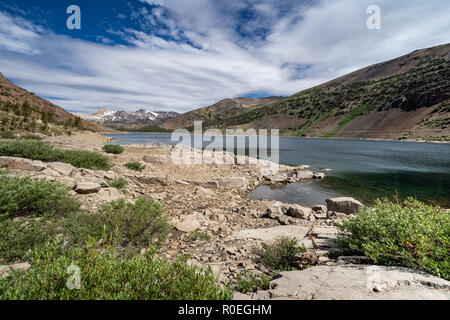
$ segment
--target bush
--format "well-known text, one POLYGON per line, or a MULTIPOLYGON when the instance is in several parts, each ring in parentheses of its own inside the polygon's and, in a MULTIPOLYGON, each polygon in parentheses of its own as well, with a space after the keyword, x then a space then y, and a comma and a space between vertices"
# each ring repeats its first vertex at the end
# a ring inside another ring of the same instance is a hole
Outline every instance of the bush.
POLYGON ((341 247, 352 252, 365 255, 370 258, 377 264, 403 266, 424 271, 437 276, 450 280, 450 214, 443 212, 438 206, 428 205, 411 198, 402 203, 389 201, 385 199, 376 201, 375 208, 363 208, 356 218, 352 218, 344 221, 339 225, 340 232, 338 237, 341 247))
POLYGON ((124 148, 122 146, 118 145, 107 144, 102 147, 102 150, 108 153, 115 154, 120 154, 124 152, 124 148))
POLYGON ((144 170, 145 168, 145 166, 140 164, 139 162, 129 162, 124 165, 128 169, 136 171, 140 171, 140 172, 144 170))
POLYGON ((20 140, 14 141, 0 141, 0 156, 8 156, 28 158, 33 160, 52 161, 60 161, 72 164, 74 166, 80 168, 105 170, 109 170, 111 166, 109 162, 109 158, 106 156, 96 152, 81 150, 69 150, 55 149, 51 146, 41 141, 27 140, 20 140))
POLYGON ((1 131, 0 134, 0 138, 5 139, 13 139, 14 137, 14 132, 10 131, 1 131))
POLYGON ((76 244, 84 244, 90 237, 103 238, 106 242, 105 236, 111 238, 115 245, 126 246, 131 248, 138 247, 145 247, 150 245, 158 247, 165 241, 170 230, 167 216, 163 214, 162 209, 160 205, 141 196, 134 205, 121 199, 103 205, 96 213, 88 214, 73 214, 68 217, 65 228, 68 232, 72 242, 76 244))
POLYGON ((63 251, 57 243, 48 244, 45 248, 41 248, 34 250, 31 262, 32 268, 25 273, 13 272, 4 279, 0 279, 0 299, 32 300, 36 299, 51 300, 61 299, 68 300, 114 299, 125 300, 154 300, 158 299, 173 300, 195 300, 232 299, 232 293, 228 290, 219 288, 211 271, 201 271, 180 261, 170 262, 157 258, 153 255, 146 254, 129 258, 118 257, 111 248, 102 253, 97 249, 97 243, 91 241, 88 247, 80 248, 74 248, 63 251), (67 283, 72 280, 74 273, 68 273, 70 265, 78 267, 80 272, 80 290, 71 290, 67 287, 67 283))
POLYGON ((112 187, 122 191, 123 193, 126 189, 126 187, 128 183, 126 179, 124 178, 118 178, 120 179, 111 180, 108 182, 110 187, 112 187))
POLYGON ((36 217, 45 215, 52 216, 56 214, 61 215, 65 215, 70 212, 75 211, 79 209, 79 203, 68 195, 68 188, 64 185, 55 182, 51 182, 44 180, 33 180, 28 177, 13 177, 0 175, 0 221, 9 218, 20 216, 27 216, 36 217))
POLYGON ((306 252, 306 248, 304 246, 298 247, 296 238, 291 238, 284 237, 279 239, 272 244, 268 245, 263 243, 263 249, 255 251, 256 257, 255 262, 264 264, 268 268, 272 270, 281 271, 287 271, 295 269, 295 256, 300 253, 306 252))
POLYGON ((269 290, 269 282, 271 281, 272 277, 267 276, 263 275, 258 276, 253 274, 249 275, 247 269, 237 275, 236 284, 235 290, 242 293, 253 292, 260 290, 269 290))
POLYGON ((0 260, 11 262, 19 260, 22 261, 27 259, 30 250, 44 245, 48 241, 57 235, 58 229, 54 220, 48 219, 30 219, 22 218, 20 219, 7 219, 0 222, 0 237, 3 241, 0 241, 0 260))
POLYGON ((194 241, 198 239, 203 240, 210 240, 211 238, 211 236, 206 233, 195 231, 190 234, 189 238, 194 241))

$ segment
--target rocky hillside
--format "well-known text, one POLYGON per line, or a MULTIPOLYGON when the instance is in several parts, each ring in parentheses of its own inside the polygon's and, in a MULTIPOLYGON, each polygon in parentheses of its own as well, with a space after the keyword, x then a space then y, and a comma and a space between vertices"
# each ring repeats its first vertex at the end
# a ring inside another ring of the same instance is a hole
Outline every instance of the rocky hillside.
POLYGON ((0 130, 9 131, 21 130, 26 131, 44 131, 40 129, 53 130, 53 133, 61 133, 67 130, 59 127, 81 129, 85 129, 95 131, 112 131, 103 126, 92 122, 81 119, 58 106, 14 84, 0 73, 0 115, 1 121, 0 130))
POLYGON ((240 114, 248 109, 269 104, 283 99, 283 97, 250 98, 244 98, 240 97, 238 98, 230 99, 230 98, 222 100, 211 106, 198 109, 188 112, 168 121, 161 125, 162 128, 169 129, 187 128, 192 127, 194 121, 204 121, 204 125, 213 125, 231 116, 240 114))
POLYGON ((217 114, 214 106, 197 110, 181 116, 169 122, 187 127, 190 123, 177 121, 179 118, 200 119, 199 115, 205 115, 206 123, 209 127, 279 128, 283 135, 320 137, 403 139, 450 140, 450 44, 415 51, 407 55, 385 62, 370 66, 313 88, 302 91, 287 98, 263 106, 259 105, 244 108, 228 107, 231 111, 217 114))
POLYGON ((89 114, 77 113, 76 115, 84 119, 92 121, 111 127, 124 127, 137 128, 147 126, 158 125, 170 119, 177 117, 179 114, 176 112, 156 111, 156 112, 144 109, 140 109, 131 113, 124 111, 113 111, 106 107, 97 111, 90 115, 89 114))

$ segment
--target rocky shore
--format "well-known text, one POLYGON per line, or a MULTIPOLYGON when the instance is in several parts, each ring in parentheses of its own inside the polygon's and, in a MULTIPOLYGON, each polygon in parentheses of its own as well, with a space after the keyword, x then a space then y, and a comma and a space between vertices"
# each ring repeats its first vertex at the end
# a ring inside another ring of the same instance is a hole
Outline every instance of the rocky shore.
MULTIPOLYGON (((188 256, 188 263, 203 268, 210 268, 224 284, 234 282, 241 272, 258 275, 267 274, 268 270, 261 264, 255 264, 252 259, 255 250, 282 237, 294 237, 308 250, 297 257, 299 265, 308 265, 307 270, 283 272, 270 282, 270 289, 249 294, 235 293, 235 299, 436 299, 450 299, 450 281, 398 267, 379 267, 378 272, 383 275, 372 286, 367 284, 373 268, 367 258, 345 256, 338 247, 336 223, 357 213, 362 204, 353 198, 326 199, 327 205, 316 205, 311 208, 299 205, 270 201, 250 200, 248 193, 261 184, 291 183, 311 179, 321 179, 325 177, 324 173, 311 171, 307 165, 293 167, 281 165, 277 174, 267 170, 271 163, 238 164, 234 155, 226 155, 234 159, 232 164, 175 165, 170 157, 173 146, 158 144, 142 145, 126 145, 123 154, 110 155, 113 166, 109 171, 78 169, 69 164, 56 162, 50 163, 10 157, 0 157, 0 167, 7 166, 9 174, 59 181, 70 186, 72 195, 79 200, 88 212, 93 212, 105 202, 122 198, 132 201, 142 196, 163 203, 166 214, 170 215, 174 229, 160 254, 169 259, 188 256), (110 186, 110 181, 123 177, 129 184, 124 192, 110 186), (142 173, 125 168, 124 163, 138 161, 146 166, 142 173), (191 237, 195 233, 202 233, 204 237, 191 237)), ((92 132, 78 135, 47 138, 47 142, 62 149, 81 149, 102 152, 101 148, 110 139, 92 132)))

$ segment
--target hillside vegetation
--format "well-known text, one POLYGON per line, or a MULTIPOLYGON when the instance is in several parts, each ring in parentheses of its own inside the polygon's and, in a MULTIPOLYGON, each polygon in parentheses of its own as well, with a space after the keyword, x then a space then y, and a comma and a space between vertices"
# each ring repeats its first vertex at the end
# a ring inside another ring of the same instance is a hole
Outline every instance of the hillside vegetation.
MULTIPOLYGON (((250 128, 279 128, 283 135, 322 137, 369 138, 446 140, 450 140, 450 44, 416 51, 399 58, 365 68, 316 87, 300 92, 289 97, 263 106, 259 105, 237 109, 233 106, 225 106, 220 114, 216 113, 217 106, 200 109, 190 113, 190 117, 204 120, 204 126, 223 128, 233 127, 250 128)), ((174 118, 171 123, 176 123, 178 118, 174 118)))

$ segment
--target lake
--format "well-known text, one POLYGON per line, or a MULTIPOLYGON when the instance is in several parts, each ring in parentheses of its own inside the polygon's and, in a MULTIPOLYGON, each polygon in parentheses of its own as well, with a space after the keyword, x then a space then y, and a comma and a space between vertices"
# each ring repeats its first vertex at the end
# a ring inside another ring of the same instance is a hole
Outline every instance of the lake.
MULTIPOLYGON (((323 204, 326 198, 338 196, 351 196, 367 204, 371 204, 376 198, 385 197, 391 198, 397 193, 401 199, 410 196, 414 196, 424 201, 437 203, 446 208, 450 208, 450 144, 444 144, 340 139, 280 138, 280 163, 291 165, 306 164, 317 170, 332 169, 325 172, 328 176, 322 180, 271 187, 261 186, 254 190, 250 196, 254 199, 267 199, 307 205, 323 204)), ((143 143, 172 143, 170 134, 139 133, 129 134, 107 134, 107 136, 116 138, 118 144, 143 143)))

